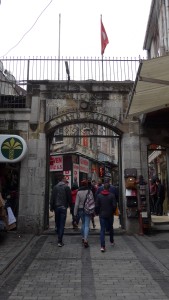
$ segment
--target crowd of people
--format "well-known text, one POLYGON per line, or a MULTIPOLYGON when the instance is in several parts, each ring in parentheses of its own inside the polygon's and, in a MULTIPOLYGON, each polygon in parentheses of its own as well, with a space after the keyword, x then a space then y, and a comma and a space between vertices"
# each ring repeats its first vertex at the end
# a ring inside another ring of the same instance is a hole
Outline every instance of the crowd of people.
POLYGON ((105 233, 108 232, 109 236, 110 244, 114 246, 114 231, 113 229, 114 215, 117 208, 118 198, 118 190, 114 186, 110 184, 110 180, 106 178, 103 183, 99 180, 97 184, 93 179, 93 181, 85 179, 80 182, 80 187, 75 181, 70 189, 66 181, 66 177, 64 175, 60 175, 58 183, 54 187, 52 191, 50 202, 50 210, 55 212, 56 229, 58 240, 58 247, 64 246, 63 240, 65 223, 66 223, 67 210, 69 206, 72 216, 72 225, 75 230, 78 226, 81 219, 81 238, 82 244, 85 248, 89 248, 88 235, 89 237, 90 221, 95 229, 95 222, 94 220, 95 216, 99 216, 100 226, 100 240, 101 252, 105 252, 105 233), (85 208, 88 204, 88 210, 85 208), (92 208, 90 211, 90 206, 92 208))

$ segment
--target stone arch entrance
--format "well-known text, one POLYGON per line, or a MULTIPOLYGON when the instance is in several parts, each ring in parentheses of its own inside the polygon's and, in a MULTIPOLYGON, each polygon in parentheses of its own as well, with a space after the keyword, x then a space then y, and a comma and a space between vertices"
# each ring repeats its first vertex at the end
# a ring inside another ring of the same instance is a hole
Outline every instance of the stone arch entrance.
MULTIPOLYGON (((87 124, 91 132, 87 134, 87 137, 92 139, 103 138, 108 140, 112 139, 116 139, 118 144, 118 169, 119 185, 121 186, 121 178, 119 174, 121 174, 121 147, 122 125, 115 117, 111 117, 101 113, 96 112, 84 111, 69 111, 69 112, 58 115, 49 121, 45 125, 45 130, 47 141, 47 172, 48 176, 46 176, 46 194, 45 217, 45 227, 48 228, 49 222, 48 216, 49 204, 49 197, 50 193, 49 188, 50 184, 49 179, 49 167, 50 161, 49 163, 50 153, 50 147, 54 134, 57 130, 62 128, 62 138, 73 138, 77 136, 82 138, 82 133, 77 131, 77 127, 81 126, 86 128, 86 124, 87 124), (108 129, 108 134, 104 134, 97 129, 100 127, 108 129)), ((87 156, 85 153, 81 153, 82 155, 87 156)), ((120 203, 122 211, 123 205, 120 203)), ((91 160, 95 158, 90 157, 91 160)), ((119 198, 122 199, 122 197, 119 198)))
POLYGON ((106 127, 114 131, 118 134, 121 135, 123 131, 122 126, 122 124, 115 118, 117 117, 111 117, 107 115, 98 112, 82 111, 69 111, 69 112, 61 114, 55 117, 49 121, 45 124, 45 131, 47 135, 47 136, 52 132, 58 127, 60 127, 72 124, 81 123, 92 123, 101 125, 106 127))

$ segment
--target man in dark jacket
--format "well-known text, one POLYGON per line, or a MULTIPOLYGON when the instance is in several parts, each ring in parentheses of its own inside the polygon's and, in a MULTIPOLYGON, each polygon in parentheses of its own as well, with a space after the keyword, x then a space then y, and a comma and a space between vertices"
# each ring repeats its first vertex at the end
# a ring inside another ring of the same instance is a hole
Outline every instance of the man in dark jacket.
POLYGON ((69 187, 66 183, 66 177, 63 175, 62 174, 59 178, 59 182, 58 184, 54 186, 51 197, 50 204, 50 209, 51 211, 55 211, 55 217, 57 229, 58 239, 58 246, 61 247, 64 245, 62 240, 63 238, 65 224, 66 220, 67 212, 68 205, 70 208, 72 204, 71 201, 71 191, 69 187))
MULTIPOLYGON (((109 192, 113 194, 114 194, 116 200, 118 203, 119 198, 118 200, 119 196, 118 189, 114 186, 111 184, 110 185, 110 180, 109 178, 105 178, 104 180, 104 184, 107 184, 105 183, 109 184, 109 192)), ((104 185, 100 185, 97 190, 95 194, 95 196, 96 198, 98 194, 102 191, 103 191, 104 187, 104 185)))
POLYGON ((99 215, 100 223, 100 228, 101 226, 100 233, 100 238, 101 248, 101 252, 105 252, 105 234, 106 228, 109 228, 110 241, 111 245, 114 245, 114 234, 113 225, 114 217, 114 213, 116 209, 117 205, 116 199, 114 194, 112 194, 109 190, 110 188, 109 183, 105 183, 104 185, 104 189, 97 195, 96 202, 96 214, 99 215))

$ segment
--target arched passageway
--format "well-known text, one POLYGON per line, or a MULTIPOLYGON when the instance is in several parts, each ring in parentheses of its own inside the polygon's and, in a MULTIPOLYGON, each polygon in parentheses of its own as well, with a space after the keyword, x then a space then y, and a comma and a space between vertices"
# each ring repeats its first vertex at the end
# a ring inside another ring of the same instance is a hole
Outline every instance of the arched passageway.
MULTIPOLYGON (((45 130, 47 138, 47 159, 46 186, 45 224, 46 228, 50 226, 49 209, 49 200, 52 187, 57 183, 57 177, 60 172, 64 173, 67 177, 69 186, 71 187, 76 178, 78 185, 83 178, 95 180, 97 186, 98 180, 103 182, 105 177, 109 177, 112 183, 118 187, 121 186, 121 148, 120 143, 122 132, 121 124, 116 119, 100 113, 83 112, 69 112, 65 114, 59 115, 48 122, 45 126, 45 130)), ((120 201, 119 206, 123 212, 123 205, 120 201)))

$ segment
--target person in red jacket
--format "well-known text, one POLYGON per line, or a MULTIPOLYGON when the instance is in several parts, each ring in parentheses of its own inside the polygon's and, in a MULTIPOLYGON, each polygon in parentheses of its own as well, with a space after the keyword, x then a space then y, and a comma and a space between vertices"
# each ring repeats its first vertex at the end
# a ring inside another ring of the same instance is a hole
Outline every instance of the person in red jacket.
POLYGON ((101 252, 105 252, 105 234, 106 228, 109 228, 109 232, 110 240, 111 245, 114 245, 114 232, 113 227, 114 215, 117 205, 116 199, 114 194, 109 191, 110 186, 109 183, 105 183, 104 186, 103 190, 97 195, 96 202, 96 206, 95 211, 96 209, 96 214, 99 215, 100 225, 101 229, 100 230, 100 238, 101 248, 101 252))
POLYGON ((74 213, 74 209, 76 198, 76 197, 78 190, 78 185, 75 183, 74 182, 71 189, 72 201, 71 213, 72 215, 72 221, 73 229, 77 229, 78 227, 79 220, 79 216, 77 215, 75 218, 74 213))

